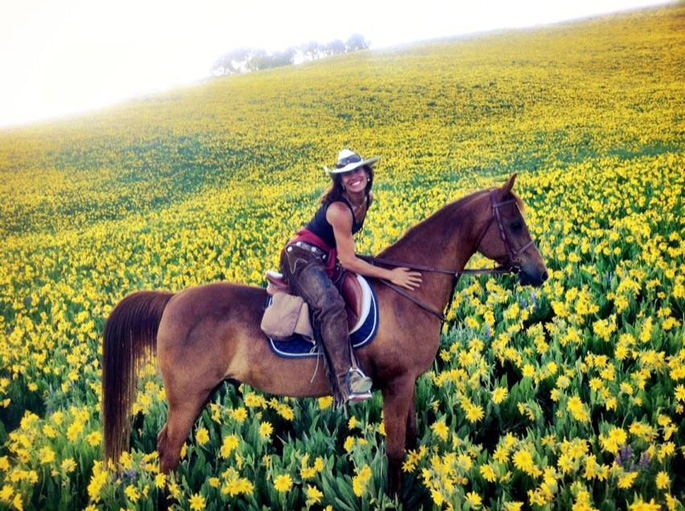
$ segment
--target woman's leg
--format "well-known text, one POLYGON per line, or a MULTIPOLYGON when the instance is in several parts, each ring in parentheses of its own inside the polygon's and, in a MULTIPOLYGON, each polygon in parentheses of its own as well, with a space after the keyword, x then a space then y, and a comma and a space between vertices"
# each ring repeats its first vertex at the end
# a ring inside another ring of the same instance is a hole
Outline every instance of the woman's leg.
POLYGON ((332 387, 336 401, 343 402, 349 399, 365 399, 370 389, 370 380, 357 371, 349 372, 352 365, 352 355, 344 301, 334 284, 324 271, 323 261, 304 249, 296 246, 288 246, 284 252, 281 262, 281 270, 290 284, 291 291, 302 297, 309 305, 314 327, 321 339, 330 369, 332 387))

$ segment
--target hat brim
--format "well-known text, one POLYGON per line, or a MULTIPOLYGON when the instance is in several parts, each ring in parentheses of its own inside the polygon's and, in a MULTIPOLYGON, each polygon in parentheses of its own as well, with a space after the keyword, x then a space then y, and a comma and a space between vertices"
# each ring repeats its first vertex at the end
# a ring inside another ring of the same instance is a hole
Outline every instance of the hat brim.
POLYGON ((367 165, 371 165, 376 162, 381 158, 379 157, 373 157, 368 159, 356 162, 351 163, 343 167, 330 169, 324 166, 323 169, 329 174, 338 174, 350 172, 362 166, 367 165))

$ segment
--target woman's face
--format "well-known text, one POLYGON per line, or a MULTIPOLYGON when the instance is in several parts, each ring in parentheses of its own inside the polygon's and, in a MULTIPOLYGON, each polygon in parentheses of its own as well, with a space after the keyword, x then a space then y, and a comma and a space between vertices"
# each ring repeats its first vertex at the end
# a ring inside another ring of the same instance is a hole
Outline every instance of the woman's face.
POLYGON ((343 186, 348 193, 358 193, 364 191, 368 183, 368 175, 364 165, 352 171, 345 173, 341 176, 343 186))

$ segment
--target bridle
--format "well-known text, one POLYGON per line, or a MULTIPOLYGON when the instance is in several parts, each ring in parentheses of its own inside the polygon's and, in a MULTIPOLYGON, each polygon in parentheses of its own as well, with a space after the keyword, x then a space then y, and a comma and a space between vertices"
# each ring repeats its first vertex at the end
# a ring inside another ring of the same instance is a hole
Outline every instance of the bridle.
POLYGON ((493 211, 493 215, 490 220, 485 229, 482 233, 476 246, 476 251, 495 217, 497 220, 499 231, 507 252, 508 260, 506 264, 514 274, 518 272, 520 268, 520 256, 536 243, 533 239, 518 249, 514 248, 510 240, 507 238, 500 212, 500 207, 513 203, 520 215, 520 211, 516 199, 511 199, 503 202, 497 203, 495 198, 494 189, 490 193, 491 204, 493 211))
MULTIPOLYGON (((517 249, 513 245, 507 236, 499 208, 513 203, 520 214, 516 198, 501 202, 497 202, 494 188, 490 193, 492 212, 490 218, 481 231, 477 239, 476 250, 477 252, 483 240, 495 221, 497 222, 499 232, 507 252, 507 261, 496 268, 464 269, 460 271, 448 270, 419 265, 365 255, 356 256, 374 265, 376 264, 406 268, 421 271, 453 275, 452 293, 447 303, 449 308, 451 304, 456 286, 462 274, 474 275, 483 274, 497 274, 518 273, 520 266, 520 256, 535 244, 534 239, 517 249)), ((410 294, 402 288, 384 279, 379 279, 383 284, 411 301, 426 311, 439 318, 442 322, 446 321, 444 314, 410 294)))

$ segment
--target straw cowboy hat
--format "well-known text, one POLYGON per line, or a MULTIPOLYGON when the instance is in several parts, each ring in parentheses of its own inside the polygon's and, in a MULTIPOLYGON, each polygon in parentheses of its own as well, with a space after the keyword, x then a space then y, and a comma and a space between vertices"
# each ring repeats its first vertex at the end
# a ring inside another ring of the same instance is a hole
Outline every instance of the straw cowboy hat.
POLYGON ((379 157, 374 157, 367 159, 362 158, 359 154, 348 149, 344 149, 339 152, 337 161, 334 168, 330 169, 326 167, 323 167, 328 174, 335 174, 349 172, 354 170, 361 166, 367 165, 371 165, 380 159, 379 157))

